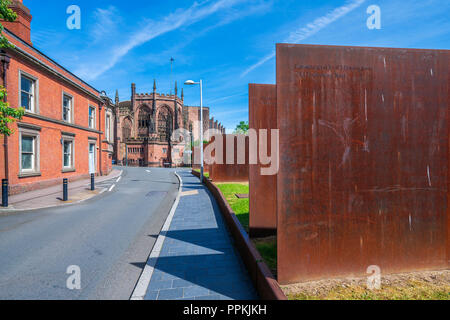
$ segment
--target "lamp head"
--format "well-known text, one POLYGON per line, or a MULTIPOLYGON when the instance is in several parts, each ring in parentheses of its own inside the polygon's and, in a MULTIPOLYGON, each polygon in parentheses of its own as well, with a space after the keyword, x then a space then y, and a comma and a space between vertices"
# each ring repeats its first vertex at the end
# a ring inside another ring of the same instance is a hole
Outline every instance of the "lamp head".
POLYGON ((195 85, 196 84, 193 80, 189 80, 185 82, 185 85, 195 85))

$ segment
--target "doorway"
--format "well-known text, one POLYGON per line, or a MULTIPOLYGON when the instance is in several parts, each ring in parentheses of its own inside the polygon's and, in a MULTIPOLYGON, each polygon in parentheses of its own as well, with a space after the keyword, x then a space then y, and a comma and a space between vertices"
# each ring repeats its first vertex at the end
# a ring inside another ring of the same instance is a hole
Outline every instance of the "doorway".
POLYGON ((95 153, 96 145, 97 144, 91 143, 89 145, 89 174, 95 174, 96 172, 96 162, 95 153))

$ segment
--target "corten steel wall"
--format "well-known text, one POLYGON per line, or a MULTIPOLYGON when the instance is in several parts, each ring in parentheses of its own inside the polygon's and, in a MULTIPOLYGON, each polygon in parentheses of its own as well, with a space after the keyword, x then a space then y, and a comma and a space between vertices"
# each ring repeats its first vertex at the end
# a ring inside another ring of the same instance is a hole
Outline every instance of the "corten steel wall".
MULTIPOLYGON (((250 214, 249 222, 250 236, 253 237, 267 236, 276 234, 277 217, 276 208, 277 186, 277 175, 261 175, 261 168, 265 168, 258 159, 258 164, 249 166, 249 184, 250 192, 249 196, 250 214)), ((277 129, 277 104, 276 85, 249 84, 249 127, 256 130, 259 139, 259 129, 265 129, 268 131, 267 138, 268 154, 271 154, 271 138, 270 129, 277 129)))
POLYGON ((306 280, 345 275, 365 275, 368 265, 379 265, 382 273, 447 268, 449 259, 448 170, 449 156, 448 105, 449 91, 449 50, 425 50, 341 47, 279 44, 277 48, 277 108, 280 133, 280 169, 278 177, 278 280, 283 284, 306 280))
MULTIPOLYGON (((215 182, 248 182, 249 176, 249 141, 248 136, 245 136, 245 159, 244 164, 238 164, 238 135, 222 135, 223 139, 223 164, 218 164, 216 163, 209 166, 209 170, 210 178, 215 182), (230 140, 234 140, 234 148, 231 144, 230 140), (232 151, 234 155, 234 160, 233 158, 231 153, 232 151), (231 159, 227 162, 227 157, 231 159), (229 156, 226 152, 230 152, 229 156)), ((214 142, 215 137, 211 138, 214 142)))

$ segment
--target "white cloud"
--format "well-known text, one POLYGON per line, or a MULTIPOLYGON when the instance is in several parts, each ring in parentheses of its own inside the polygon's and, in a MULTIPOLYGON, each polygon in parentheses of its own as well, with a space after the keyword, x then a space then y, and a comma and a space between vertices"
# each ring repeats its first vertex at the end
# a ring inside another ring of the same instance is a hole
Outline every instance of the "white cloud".
POLYGON ((210 100, 209 99, 208 104, 211 104, 227 100, 234 98, 243 96, 247 94, 247 92, 242 92, 242 93, 226 96, 215 99, 210 100))
POLYGON ((92 29, 91 34, 95 42, 103 40, 104 36, 112 34, 115 30, 118 22, 121 20, 119 12, 116 7, 110 6, 106 9, 97 8, 94 13, 94 18, 97 20, 92 29))
MULTIPOLYGON (((289 36, 282 42, 291 43, 298 43, 312 36, 332 23, 346 15, 363 4, 366 0, 353 0, 349 1, 344 5, 335 9, 327 14, 316 19, 312 22, 301 28, 295 31, 290 33, 289 36)), ((276 54, 273 51, 272 53, 259 60, 259 61, 248 68, 240 76, 243 77, 266 62, 274 58, 276 54)))
MULTIPOLYGON (((82 77, 88 80, 93 80, 112 68, 126 55, 133 49, 145 43, 162 35, 180 28, 189 26, 206 18, 220 11, 241 3, 247 0, 220 0, 213 2, 209 0, 201 3, 194 2, 192 6, 185 10, 179 9, 160 20, 156 21, 148 21, 144 28, 133 34, 121 45, 111 49, 111 54, 106 61, 102 61, 101 65, 91 66, 85 66, 79 69, 77 73, 82 77)), ((107 14, 103 17, 109 17, 107 14)))
POLYGON ((272 0, 264 2, 259 3, 254 6, 246 7, 246 10, 237 9, 229 10, 212 25, 197 32, 193 33, 186 37, 184 37, 182 42, 180 42, 164 51, 142 57, 140 57, 141 62, 163 65, 167 64, 167 57, 178 55, 177 61, 180 60, 179 52, 195 40, 216 29, 234 22, 237 20, 253 15, 264 14, 268 12, 273 4, 272 0))

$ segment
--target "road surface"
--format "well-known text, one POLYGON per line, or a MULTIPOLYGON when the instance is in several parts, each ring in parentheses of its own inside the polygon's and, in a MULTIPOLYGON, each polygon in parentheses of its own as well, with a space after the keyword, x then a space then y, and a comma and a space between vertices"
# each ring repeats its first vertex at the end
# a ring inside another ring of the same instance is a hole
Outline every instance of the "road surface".
POLYGON ((172 169, 122 168, 124 172, 120 181, 112 181, 108 191, 97 197, 78 205, 20 213, 0 217, 0 299, 129 299, 144 267, 150 252, 174 202, 179 188, 179 182, 172 169), (67 269, 71 266, 79 267, 81 289, 68 289, 67 281, 70 277, 69 287, 76 287, 78 272, 68 274, 67 269))

